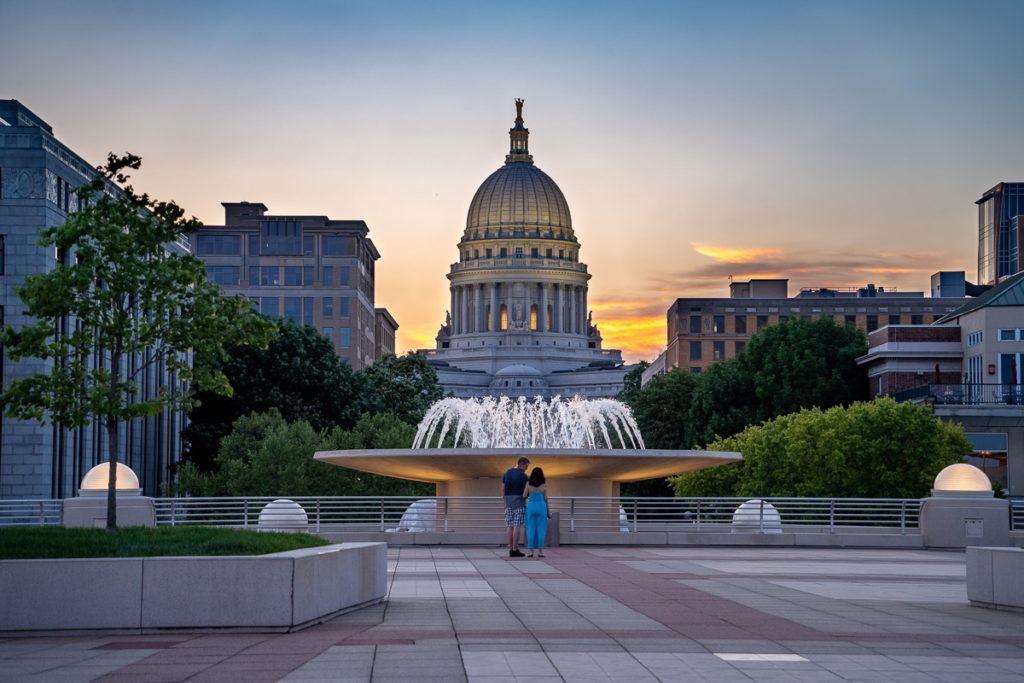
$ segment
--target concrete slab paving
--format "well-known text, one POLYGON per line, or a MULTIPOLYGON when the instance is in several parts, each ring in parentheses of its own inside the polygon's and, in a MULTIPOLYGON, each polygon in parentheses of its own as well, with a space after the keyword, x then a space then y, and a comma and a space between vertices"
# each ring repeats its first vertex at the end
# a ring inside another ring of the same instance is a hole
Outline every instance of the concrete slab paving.
POLYGON ((0 638, 0 681, 316 681, 752 681, 975 681, 1024 683, 1024 614, 993 611, 969 605, 964 589, 964 553, 913 550, 720 547, 565 547, 549 550, 543 560, 510 559, 502 548, 396 547, 388 550, 389 600, 296 633, 278 635, 229 633, 0 638))

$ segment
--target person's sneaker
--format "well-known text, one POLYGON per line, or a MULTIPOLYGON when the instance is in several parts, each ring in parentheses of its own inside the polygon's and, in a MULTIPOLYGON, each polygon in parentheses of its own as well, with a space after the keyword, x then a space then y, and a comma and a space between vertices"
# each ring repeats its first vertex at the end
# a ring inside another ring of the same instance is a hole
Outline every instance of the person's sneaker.
POLYGON ((525 554, 518 550, 510 550, 509 555, 509 557, 525 557, 525 554))

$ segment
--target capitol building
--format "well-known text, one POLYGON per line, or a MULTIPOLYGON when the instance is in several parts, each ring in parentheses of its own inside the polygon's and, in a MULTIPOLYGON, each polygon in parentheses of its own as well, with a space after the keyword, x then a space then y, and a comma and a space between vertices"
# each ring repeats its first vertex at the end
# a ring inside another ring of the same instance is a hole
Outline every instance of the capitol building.
POLYGON ((580 243, 574 232, 568 203, 555 181, 535 165, 529 149, 529 133, 522 116, 523 100, 517 100, 515 125, 509 130, 510 148, 504 165, 484 180, 470 203, 465 230, 458 245, 459 258, 449 271, 451 302, 448 314, 436 337, 436 349, 421 350, 435 369, 444 391, 457 397, 502 396, 614 397, 622 388, 624 375, 628 371, 618 350, 603 349, 601 335, 587 308, 589 271, 580 258, 580 243))

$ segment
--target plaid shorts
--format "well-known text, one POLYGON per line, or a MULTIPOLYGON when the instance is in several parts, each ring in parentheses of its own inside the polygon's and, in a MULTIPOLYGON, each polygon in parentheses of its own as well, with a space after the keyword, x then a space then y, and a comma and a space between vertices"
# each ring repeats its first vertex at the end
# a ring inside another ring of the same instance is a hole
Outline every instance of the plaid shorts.
POLYGON ((505 521, 506 527, 525 526, 525 505, 510 506, 508 498, 513 498, 510 496, 506 496, 505 521))

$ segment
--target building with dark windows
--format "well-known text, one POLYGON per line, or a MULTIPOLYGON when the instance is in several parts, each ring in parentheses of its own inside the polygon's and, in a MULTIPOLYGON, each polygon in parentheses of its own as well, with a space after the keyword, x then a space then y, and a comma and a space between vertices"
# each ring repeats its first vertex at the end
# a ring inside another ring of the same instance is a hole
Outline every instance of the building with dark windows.
POLYGON ((394 355, 396 347, 396 335, 399 325, 395 319, 386 308, 375 308, 375 326, 374 333, 375 355, 375 360, 389 354, 394 355))
POLYGON ((967 290, 975 290, 961 271, 936 273, 932 278, 932 296, 926 298, 923 292, 902 292, 871 284, 858 288, 804 288, 794 297, 789 296, 787 279, 755 279, 745 282, 731 282, 729 298, 679 298, 667 311, 668 338, 666 351, 643 373, 645 382, 658 373, 677 367, 689 368, 693 372, 700 372, 716 361, 731 358, 741 352, 752 335, 764 327, 793 318, 810 318, 831 317, 838 323, 852 325, 868 333, 887 325, 910 324, 929 324, 964 305, 967 290))
POLYGON ((368 225, 360 220, 337 220, 315 215, 282 216, 270 215, 264 203, 242 202, 222 203, 225 210, 225 224, 220 226, 208 225, 193 236, 193 251, 204 261, 211 279, 232 294, 243 294, 251 299, 254 307, 264 315, 313 326, 332 342, 338 356, 359 371, 382 355, 381 348, 394 353, 394 335, 398 325, 386 310, 374 307, 375 263, 381 257, 370 238, 368 225), (385 337, 382 348, 376 337, 379 326, 385 337), (388 319, 378 326, 378 310, 383 311, 388 319))
POLYGON ((983 194, 977 202, 978 208, 978 284, 993 285, 1021 271, 1020 246, 1024 236, 1024 183, 1001 182, 983 194))
MULTIPOLYGON (((70 213, 78 210, 75 188, 95 177, 95 168, 55 137, 51 126, 16 100, 0 100, 0 285, 4 294, 0 304, 0 324, 20 326, 33 322, 25 314, 16 290, 28 276, 54 269, 59 254, 37 245, 41 229, 62 224, 70 213)), ((0 434, 0 498, 55 498, 75 496, 84 473, 107 458, 106 432, 97 424, 73 430, 4 417, 0 434)), ((158 495, 181 453, 180 433, 186 416, 168 409, 159 415, 131 421, 121 430, 120 458, 136 472, 145 495, 158 495)), ((15 363, 5 356, 0 364, 4 387, 15 379, 49 371, 49 362, 28 358, 15 363)), ((153 397, 163 388, 178 380, 156 368, 147 370, 140 379, 137 400, 153 397)), ((75 319, 63 320, 56 333, 65 334, 75 329, 75 319)), ((190 245, 184 240, 167 248, 186 253, 190 245)), ((126 363, 140 362, 136 359, 126 359, 126 363)))
POLYGON ((516 100, 517 116, 509 132, 510 146, 503 165, 488 176, 478 188, 470 204, 465 229, 458 244, 458 261, 449 270, 451 307, 436 336, 436 348, 421 350, 436 370, 443 389, 458 397, 502 396, 547 397, 559 396, 614 397, 622 388, 627 370, 619 350, 603 349, 601 335, 587 310, 589 271, 580 258, 580 244, 572 225, 568 202, 554 180, 535 165, 529 149, 529 133, 522 116, 522 100, 516 100))

